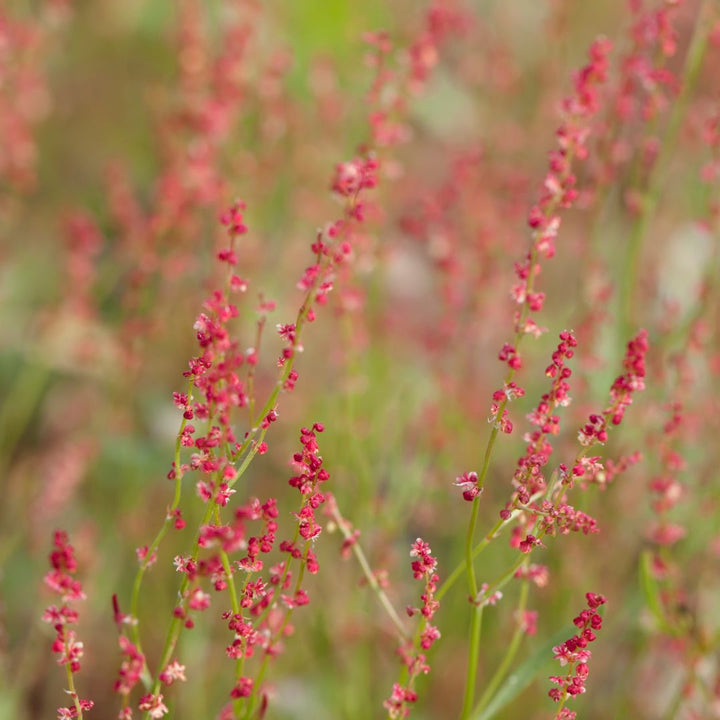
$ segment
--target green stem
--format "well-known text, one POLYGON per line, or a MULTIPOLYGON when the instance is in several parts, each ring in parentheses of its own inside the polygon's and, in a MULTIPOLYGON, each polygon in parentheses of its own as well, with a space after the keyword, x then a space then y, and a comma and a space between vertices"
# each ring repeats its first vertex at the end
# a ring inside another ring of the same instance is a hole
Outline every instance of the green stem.
POLYGON ((376 595, 379 601, 389 616, 398 634, 401 641, 409 640, 406 630, 397 612, 386 594, 378 582, 361 547, 347 527, 347 523, 340 513, 334 498, 331 513, 345 539, 352 542, 351 549, 357 560, 369 585, 376 595))
MULTIPOLYGON (((480 542, 472 549, 472 559, 476 558, 489 544, 492 540, 496 538, 501 530, 512 522, 521 511, 515 509, 507 520, 500 519, 496 523, 480 542)), ((466 562, 465 560, 460 563, 446 579, 439 588, 435 596, 438 601, 445 595, 454 584, 466 571, 466 562)))
MULTIPOLYGON (((474 717, 478 715, 488 704, 494 695, 507 674, 516 656, 525 632, 522 620, 522 616, 526 608, 529 591, 529 583, 527 580, 522 583, 519 602, 516 610, 517 616, 517 624, 509 645, 504 657, 500 665, 486 687, 478 703, 473 710, 472 715, 474 717)), ((526 559, 526 565, 530 561, 526 559)))
MULTIPOLYGON (((230 598, 232 611, 234 615, 238 615, 241 611, 237 595, 233 573, 229 558, 226 552, 221 547, 219 554, 227 580, 227 587, 230 598)), ((235 664, 236 676, 236 682, 242 676, 244 665, 244 652, 241 657, 237 659, 235 664)), ((236 716, 242 711, 242 700, 238 699, 234 701, 234 705, 236 716)), ((214 512, 216 523, 220 524, 221 520, 218 506, 216 504, 214 512)))
MULTIPOLYGON (((472 611, 470 629, 470 639, 468 647, 468 659, 466 671, 466 677, 463 706, 461 718, 465 720, 473 705, 479 655, 480 639, 482 624, 482 606, 475 605, 472 611)), ((473 544, 479 509, 479 496, 476 496, 473 500, 471 516, 466 535, 465 550, 465 567, 467 576, 471 602, 476 602, 478 593, 477 581, 475 571, 473 553, 473 544)), ((486 450, 486 459, 488 454, 486 450)))
POLYGON ((473 606, 471 618, 468 664, 463 702, 460 718, 462 720, 467 720, 470 716, 474 701, 474 694, 476 682, 476 677, 479 654, 482 623, 482 618, 484 605, 473 606))
MULTIPOLYGON (((144 655, 141 642, 139 616, 138 616, 140 592, 145 573, 149 565, 149 560, 155 556, 162 540, 168 531, 173 518, 172 512, 178 508, 181 499, 182 487, 182 473, 180 460, 181 450, 181 439, 187 420, 183 417, 176 438, 174 457, 175 483, 173 501, 161 527, 149 547, 146 557, 138 569, 133 584, 130 607, 130 616, 134 621, 130 630, 133 642, 139 653, 144 655)), ((146 662, 143 669, 142 680, 147 688, 151 682, 151 676, 146 662)), ((188 385, 188 397, 191 398, 192 380, 188 385)))
MULTIPOLYGON (((80 702, 74 683, 73 673, 69 662, 65 663, 68 685, 68 689, 73 698, 75 710, 76 710, 78 720, 83 720, 83 714, 80 702)), ((67 647, 67 641, 66 643, 66 649, 67 647)))

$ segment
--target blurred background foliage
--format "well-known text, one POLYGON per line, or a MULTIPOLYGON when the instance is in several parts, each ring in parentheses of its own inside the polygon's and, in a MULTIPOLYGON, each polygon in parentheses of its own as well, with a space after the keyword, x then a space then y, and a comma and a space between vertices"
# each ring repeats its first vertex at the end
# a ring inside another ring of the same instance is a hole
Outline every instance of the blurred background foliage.
MULTIPOLYGON (((422 29, 422 12, 415 1, 183 2, 14 2, 2 8, 2 114, 21 107, 30 149, 22 162, 0 164, 0 318, 1 577, 0 718, 49 718, 62 700, 62 675, 50 653, 51 634, 39 620, 49 597, 41 587, 53 528, 67 528, 77 549, 88 599, 80 613, 87 660, 77 682, 97 704, 90 717, 112 717, 118 656, 110 596, 126 601, 136 568, 134 548, 147 543, 162 520, 172 492, 167 480, 179 418, 171 399, 195 350, 193 320, 217 278, 214 255, 223 234, 217 214, 237 196, 246 201, 249 231, 240 248, 240 271, 251 284, 236 329, 242 347, 254 345, 257 293, 278 301, 269 323, 293 321, 299 300, 295 284, 308 263, 316 228, 339 215, 328 185, 334 164, 350 158, 368 135, 366 93, 372 78, 362 34, 383 28, 400 48, 407 47, 422 29), (34 40, 11 45, 26 30, 34 40)), ((294 509, 285 485, 300 426, 324 422, 321 449, 341 511, 358 529, 373 567, 389 571, 390 595, 400 608, 418 602, 409 567, 408 546, 418 535, 430 542, 445 578, 461 559, 468 509, 451 481, 482 462, 491 393, 503 383, 496 352, 511 335, 513 264, 527 252, 526 212, 537 196, 558 121, 556 110, 595 35, 606 33, 616 43, 614 73, 631 45, 626 3, 478 2, 466 4, 467 26, 447 43, 426 87, 407 102, 408 143, 380 151, 384 176, 363 235, 357 241, 353 274, 306 333, 297 391, 283 398, 268 453, 254 461, 241 493, 279 499, 282 519, 294 509)), ((555 445, 554 463, 573 461, 578 427, 589 411, 602 409, 628 337, 618 328, 648 326, 653 346, 648 388, 608 446, 608 458, 641 450, 645 459, 605 491, 579 493, 575 504, 598 517, 600 534, 555 538, 538 554, 552 580, 530 600, 539 613, 539 634, 526 640, 525 657, 542 647, 580 611, 586 590, 607 595, 606 626, 595 648, 588 694, 576 702, 581 717, 663 717, 691 673, 703 678, 710 694, 717 667, 719 538, 717 496, 718 334, 717 229, 706 205, 718 192, 696 178, 711 153, 698 130, 719 99, 711 49, 659 183, 662 197, 642 248, 633 318, 624 319, 619 297, 636 217, 630 197, 652 187, 637 158, 667 126, 667 114, 623 128, 629 160, 617 163, 611 186, 592 195, 565 219, 555 259, 544 267, 540 282, 548 297, 542 320, 551 332, 524 347, 526 397, 510 407, 517 432, 498 443, 483 503, 482 528, 490 528, 508 497, 528 413, 548 386, 543 373, 561 330, 574 326, 580 337, 571 395, 555 445), (680 568, 671 584, 701 641, 663 637, 648 614, 638 570, 652 516, 647 482, 663 468, 665 407, 676 400, 685 404, 685 429, 673 443, 685 463, 676 469, 685 489, 673 519, 693 530, 670 552, 680 568)), ((377 718, 399 667, 391 627, 353 562, 339 560, 340 533, 325 532, 316 545, 322 571, 307 584, 312 603, 296 613, 294 634, 272 671, 272 718, 377 718)), ((173 719, 213 717, 232 687, 232 667, 222 652, 228 635, 215 605, 181 641, 189 682, 168 694, 173 719)), ((467 627, 467 591, 460 581, 436 618, 443 637, 431 655, 432 672, 421 684, 417 719, 455 717, 462 698, 467 627)), ((177 586, 171 559, 190 542, 181 535, 168 539, 146 582, 141 607, 143 624, 158 646, 164 637, 177 586)), ((480 678, 494 672, 515 625, 511 610, 518 591, 510 584, 500 605, 485 612, 480 678)), ((557 672, 549 652, 536 680, 496 717, 550 718, 547 675, 557 672)), ((679 48, 667 64, 678 76, 702 7, 689 1, 673 15, 679 48)), ((502 539, 482 558, 480 581, 496 577, 516 553, 502 539)), ((258 377, 260 397, 274 383, 277 341, 266 337, 258 377)), ((596 191, 598 159, 581 169, 581 185, 596 191)), ((190 491, 182 508, 191 524, 200 512, 190 491)), ((611 114, 594 150, 606 155, 611 114)), ((7 146, 21 142, 4 126, 7 146)))

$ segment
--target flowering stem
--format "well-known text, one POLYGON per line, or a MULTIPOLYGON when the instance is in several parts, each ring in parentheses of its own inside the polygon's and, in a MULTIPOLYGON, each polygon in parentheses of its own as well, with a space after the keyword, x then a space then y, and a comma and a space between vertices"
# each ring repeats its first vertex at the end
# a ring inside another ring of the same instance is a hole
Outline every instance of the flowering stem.
POLYGON ((690 45, 686 57, 680 84, 681 90, 678 98, 674 105, 660 145, 660 150, 639 217, 634 224, 629 240, 620 292, 620 343, 624 344, 625 338, 632 334, 632 326, 636 323, 635 310, 642 305, 636 302, 637 278, 644 239, 660 198, 661 184, 668 176, 668 166, 687 107, 691 92, 694 87, 698 77, 707 45, 710 16, 706 0, 698 11, 697 20, 690 45))
MULTIPOLYGON (((158 665, 160 669, 165 668, 170 661, 175 650, 178 641, 182 626, 182 619, 174 615, 168 630, 160 661, 158 665)), ((214 504, 209 502, 199 527, 201 527, 209 522, 212 516, 214 504)), ((178 597, 182 598, 189 584, 189 579, 187 573, 183 578, 178 591, 178 597)), ((192 557, 193 561, 197 562, 199 554, 199 539, 196 539, 192 557)), ((153 694, 157 694, 161 686, 161 682, 158 674, 152 690, 153 694)), ((200 532, 195 536, 199 538, 200 532)), ((149 712, 145 718, 150 717, 149 712)))
MULTIPOLYGON (((143 654, 140 634, 138 613, 139 597, 144 575, 161 542, 168 530, 173 517, 172 512, 178 508, 181 499, 182 483, 182 473, 180 461, 181 439, 187 420, 183 417, 177 434, 174 457, 175 483, 173 503, 167 513, 160 529, 150 545, 143 561, 137 571, 133 585, 130 607, 130 616, 135 620, 131 626, 132 639, 139 653, 143 654)), ((149 670, 145 661, 142 678, 143 684, 147 687, 151 682, 149 670)), ((192 380, 188 386, 188 397, 191 397, 192 380)))
MULTIPOLYGON (((319 272, 304 296, 302 304, 298 311, 295 323, 295 340, 292 354, 282 367, 280 375, 273 389, 270 393, 262 409, 254 418, 263 418, 275 407, 279 393, 283 388, 293 369, 301 336, 302 329, 307 321, 322 273, 319 272)), ((242 473, 254 456, 254 450, 245 460, 238 470, 238 477, 242 473)), ((257 434, 259 428, 255 427, 250 428, 246 444, 248 444, 251 437, 257 434)), ((262 328, 258 329, 258 342, 262 328)), ((253 415, 254 401, 250 413, 253 415)), ((326 267, 330 263, 326 260, 326 267)), ((265 435, 263 430, 261 437, 265 435)))
MULTIPOLYGON (((467 718, 473 703, 482 618, 481 608, 475 607, 472 614, 466 682, 462 718, 467 718)), ((475 574, 473 542, 479 511, 479 495, 473 499, 471 515, 466 536, 465 553, 465 565, 472 602, 478 594, 477 582, 475 574)), ((498 421, 494 423, 486 445, 482 465, 477 482, 477 487, 482 490, 487 477, 493 449, 500 429, 499 421, 503 416, 508 401, 507 397, 499 403, 496 415, 498 421)), ((518 351, 525 333, 525 323, 530 311, 529 303, 525 301, 519 311, 513 348, 518 351)), ((532 295, 535 274, 532 270, 537 262, 538 251, 534 239, 528 254, 528 265, 531 270, 526 282, 526 295, 532 295)), ((544 211, 546 217, 550 217, 557 207, 557 200, 547 206, 544 211)), ((505 386, 512 382, 516 370, 510 366, 505 378, 505 386)), ((568 153, 568 168, 572 163, 572 153, 568 153)))
MULTIPOLYGON (((474 605, 472 613, 470 631, 470 641, 468 647, 468 659, 463 706, 460 718, 466 720, 473 706, 482 626, 482 611, 483 605, 474 605)), ((499 530, 512 519, 513 515, 506 520, 499 519, 491 530, 475 548, 472 546, 478 512, 479 496, 473 500, 473 508, 466 538, 465 555, 465 567, 468 578, 471 603, 476 600, 478 593, 477 583, 474 566, 474 558, 496 537, 499 530)), ((455 571, 446 581, 437 593, 438 600, 461 573, 455 571)), ((526 559, 521 557, 519 563, 511 569, 512 574, 526 559)), ((483 473, 487 472, 487 462, 483 467, 483 473)), ((488 588, 487 592, 488 596, 494 588, 488 588)))
MULTIPOLYGON (((240 613, 240 607, 231 566, 227 553, 221 547, 219 554, 227 580, 227 587, 230 597, 232 612, 236 615, 240 613)), ((236 681, 242 676, 244 664, 244 654, 236 660, 236 681)), ((215 506, 214 512, 216 523, 220 524, 219 506, 215 506)), ((241 700, 236 700, 234 704, 236 715, 241 709, 241 700)))
MULTIPOLYGON (((470 640, 468 646, 468 658, 463 706, 461 714, 461 720, 466 720, 473 705, 482 625, 482 606, 473 606, 470 629, 470 640)), ((477 582, 474 565, 475 550, 473 546, 475 532, 479 511, 479 495, 473 499, 471 515, 466 535, 465 550, 465 571, 467 576, 471 601, 474 601, 478 594, 477 582)), ((482 488, 489 466, 490 458, 498 430, 497 426, 492 429, 486 448, 482 469, 478 479, 478 487, 482 488)), ((507 401, 503 401, 497 416, 502 416, 504 406, 507 401)), ((482 542, 478 552, 485 548, 482 542)), ((507 377, 512 377, 512 369, 507 377)), ((485 545, 489 542, 486 537, 485 545)))
MULTIPOLYGON (((286 610, 283 620, 272 636, 268 640, 268 645, 263 657, 262 663, 254 682, 252 694, 248 700, 244 717, 251 717, 259 698, 259 691, 266 673, 271 655, 271 649, 275 642, 281 638, 286 627, 290 621, 295 606, 289 606, 286 610)), ((303 558, 299 562, 299 567, 294 589, 294 595, 301 589, 309 551, 310 551, 310 543, 308 542, 305 548, 303 558)), ((286 572, 289 566, 289 562, 286 568, 286 572)), ((296 531, 296 540, 298 534, 296 531)))
MULTIPOLYGON (((468 716, 474 701, 474 693, 476 681, 482 623, 482 605, 474 605, 472 610, 470 632, 470 640, 468 650, 468 659, 463 706, 461 718, 465 720, 468 716)), ((479 507, 479 496, 474 498, 470 522, 467 531, 465 549, 465 562, 471 602, 475 602, 478 594, 477 580, 475 575, 473 542, 479 507)), ((483 467, 483 476, 487 469, 487 462, 492 444, 490 440, 486 454, 486 461, 483 467)), ((494 434, 497 435, 497 429, 493 429, 494 434)))
MULTIPOLYGON (((252 365, 249 370, 247 378, 248 396, 248 409, 249 423, 250 427, 255 427, 255 372, 256 366, 252 365)), ((266 322, 266 318, 262 317, 257 324, 255 343, 254 348, 256 353, 259 353, 264 327, 266 322)))

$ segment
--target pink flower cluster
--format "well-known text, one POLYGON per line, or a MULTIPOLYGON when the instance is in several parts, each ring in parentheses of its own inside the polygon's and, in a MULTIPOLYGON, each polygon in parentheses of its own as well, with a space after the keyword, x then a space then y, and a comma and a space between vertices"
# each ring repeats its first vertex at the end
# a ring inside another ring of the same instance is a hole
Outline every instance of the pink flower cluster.
POLYGON ((414 579, 425 581, 425 588, 421 596, 422 603, 421 608, 407 607, 406 612, 410 618, 419 613, 422 617, 422 626, 418 637, 419 649, 409 642, 403 644, 398 651, 408 671, 408 678, 406 684, 394 683, 390 697, 383 703, 391 718, 407 717, 410 712, 410 706, 417 701, 417 694, 412 687, 415 679, 420 673, 427 674, 430 670, 425 653, 440 636, 439 630, 430 622, 441 604, 435 598, 439 578, 436 573, 437 561, 432 555, 430 545, 418 537, 411 547, 410 556, 415 559, 411 563, 414 579))
POLYGON ((570 402, 568 381, 573 372, 564 363, 573 357, 577 342, 572 332, 564 331, 560 333, 560 341, 552 356, 552 361, 546 370, 546 376, 553 380, 550 390, 543 394, 537 406, 527 417, 529 421, 536 429, 524 436, 527 443, 525 455, 519 459, 513 479, 519 504, 527 504, 533 494, 545 488, 545 480, 541 470, 547 463, 552 453, 552 446, 548 439, 548 435, 558 435, 560 419, 554 412, 558 407, 567 406, 570 402))
POLYGON ((613 425, 619 425, 622 421, 626 410, 632 402, 634 393, 644 389, 644 378, 646 373, 645 359, 648 349, 647 330, 642 330, 628 343, 623 365, 626 372, 615 379, 610 391, 610 403, 602 414, 591 414, 588 421, 581 429, 579 433, 579 442, 586 447, 606 442, 608 435, 608 421, 613 425))
POLYGON ((338 164, 335 169, 335 174, 332 180, 331 187, 332 191, 341 197, 356 197, 362 189, 370 189, 376 187, 378 182, 377 173, 379 166, 377 159, 371 155, 364 157, 357 157, 350 161, 338 164))
MULTIPOLYGON (((235 569, 248 574, 239 601, 241 612, 225 612, 223 616, 234 635, 233 643, 226 648, 227 657, 238 660, 253 657, 256 647, 262 648, 271 657, 281 652, 280 637, 291 633, 293 629, 288 621, 289 613, 294 609, 308 604, 310 600, 306 591, 298 582, 292 592, 282 592, 290 590, 293 576, 290 563, 295 560, 303 569, 315 575, 319 568, 315 554, 309 545, 321 534, 322 528, 315 516, 315 511, 327 501, 325 495, 319 491, 319 485, 330 479, 319 453, 317 434, 324 430, 322 424, 316 422, 311 429, 303 428, 301 434, 302 451, 294 454, 292 464, 296 472, 287 482, 302 495, 301 509, 295 514, 297 534, 294 540, 284 540, 279 543, 280 551, 289 555, 289 559, 270 567, 267 581, 253 575, 263 570, 263 562, 257 555, 270 552, 275 543, 278 513, 275 500, 271 499, 261 506, 258 500, 236 511, 236 521, 242 523, 248 520, 262 520, 265 526, 263 535, 247 537, 243 526, 242 534, 243 542, 247 547, 247 556, 234 563, 235 569), (278 598, 285 608, 284 616, 277 605, 278 598)), ((233 699, 251 697, 256 685, 251 676, 239 676, 229 696, 233 699)), ((222 573, 222 566, 215 568, 218 575, 222 573)))
POLYGON ((28 193, 34 190, 37 181, 36 168, 40 154, 35 134, 39 125, 51 110, 51 100, 47 81, 45 64, 49 59, 54 34, 65 25, 65 20, 69 15, 69 8, 62 2, 39 2, 26 17, 21 6, 4 2, 0 10, 0 78, 0 135, 4 139, 0 148, 0 184, 17 192, 28 193))
POLYGON ((571 532, 581 532, 586 535, 598 532, 597 522, 594 518, 566 503, 561 503, 557 507, 548 501, 544 501, 539 508, 541 512, 539 526, 543 535, 567 534, 571 532))
MULTIPOLYGON (((586 159, 588 155, 587 141, 591 131, 591 120, 600 110, 599 89, 606 82, 611 44, 606 38, 599 38, 592 45, 589 52, 590 62, 575 75, 575 93, 562 102, 563 121, 556 133, 558 147, 550 153, 548 170, 545 177, 538 202, 530 208, 527 220, 531 233, 531 245, 523 261, 515 263, 516 282, 512 288, 512 296, 519 307, 514 316, 516 340, 504 344, 498 355, 499 360, 508 366, 508 381, 523 365, 519 345, 522 336, 528 334, 538 338, 545 330, 530 316, 542 310, 546 294, 535 289, 535 280, 541 271, 539 257, 552 258, 555 254, 555 240, 561 224, 560 210, 570 208, 578 199, 577 179, 573 169, 573 161, 586 159)), ((498 430, 510 434, 514 428, 505 408, 509 398, 502 399, 496 392, 491 408, 491 420, 498 430)))
MULTIPOLYGON (((554 657, 563 667, 568 665, 568 673, 564 676, 551 676, 550 680, 558 686, 550 690, 548 694, 556 702, 564 703, 568 698, 576 696, 585 692, 585 683, 589 673, 588 664, 592 653, 586 647, 596 639, 596 631, 602 628, 602 619, 597 609, 607 601, 602 595, 587 592, 586 597, 588 609, 582 611, 573 621, 580 632, 553 649, 554 657)), ((573 720, 577 714, 562 707, 556 715, 556 720, 573 720)))
MULTIPOLYGON (((68 667, 71 675, 79 672, 81 666, 80 661, 84 653, 83 643, 77 639, 75 631, 67 628, 78 623, 78 613, 69 604, 86 598, 81 583, 74 577, 77 570, 77 563, 73 546, 69 542, 67 534, 57 530, 54 534, 54 549, 50 554, 51 569, 45 576, 44 580, 46 585, 61 598, 61 606, 51 605, 45 611, 42 617, 43 621, 52 625, 56 634, 51 650, 57 655, 57 663, 68 667)), ((79 698, 72 685, 68 691, 74 702, 73 706, 58 708, 58 719, 63 720, 67 718, 82 717, 82 712, 93 707, 92 701, 79 698)))
MULTIPOLYGON (((542 331, 528 315, 542 310, 545 298, 544 294, 533 289, 534 278, 541 272, 537 259, 540 255, 551 259, 555 253, 555 240, 562 220, 557 210, 570 208, 578 198, 577 179, 572 170, 573 159, 583 160, 588 156, 587 142, 590 132, 590 121, 599 109, 599 87, 606 82, 611 42, 602 37, 593 43, 589 52, 590 62, 575 75, 575 94, 562 102, 564 121, 557 131, 558 148, 550 153, 549 168, 544 180, 540 201, 529 210, 528 223, 532 232, 532 245, 524 261, 516 264, 515 270, 518 281, 511 291, 515 301, 523 307, 515 314, 516 332, 537 335, 542 331)), ((521 367, 521 360, 516 347, 509 345, 504 349, 505 361, 513 369, 521 367)))

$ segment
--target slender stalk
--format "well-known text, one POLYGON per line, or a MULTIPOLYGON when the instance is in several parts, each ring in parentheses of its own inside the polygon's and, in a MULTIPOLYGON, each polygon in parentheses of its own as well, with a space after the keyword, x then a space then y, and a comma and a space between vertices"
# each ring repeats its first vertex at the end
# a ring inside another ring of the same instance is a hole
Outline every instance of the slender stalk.
POLYGON ((351 549, 362 570, 366 580, 390 618, 398 634, 400 640, 408 640, 409 638, 406 630, 398 614, 387 595, 378 582, 360 545, 352 535, 347 527, 347 523, 340 513, 335 501, 333 498, 333 504, 331 509, 331 513, 345 539, 352 542, 351 549))
POLYGON ((495 673, 486 686, 483 694, 477 704, 473 709, 472 716, 477 716, 489 703, 507 674, 516 656, 525 632, 522 621, 522 616, 526 609, 529 592, 529 583, 526 579, 521 586, 520 597, 516 611, 517 617, 517 625, 502 661, 495 673))
MULTIPOLYGON (((491 541, 497 537, 502 529, 510 524, 517 516, 522 511, 518 510, 513 510, 511 516, 506 520, 499 519, 496 523, 480 542, 473 548, 472 553, 473 560, 488 546, 491 541)), ((465 560, 460 563, 446 579, 439 588, 435 596, 437 600, 441 600, 442 598, 463 574, 466 568, 466 562, 465 560)))
POLYGON ((479 605, 474 607, 471 617, 470 638, 468 653, 469 662, 467 668, 465 690, 463 700, 463 704, 460 716, 461 720, 467 720, 470 716, 471 711, 474 703, 474 695, 479 654, 483 611, 484 605, 479 605))
POLYGON ((70 692, 73 699, 74 705, 77 715, 78 720, 82 720, 84 716, 83 717, 82 707, 74 683, 73 673, 69 662, 65 663, 68 686, 68 691, 70 692))
MULTIPOLYGON (((178 508, 180 503, 182 490, 182 474, 180 459, 182 433, 188 421, 183 416, 176 438, 174 457, 175 481, 173 501, 158 532, 149 547, 145 558, 138 569, 133 584, 130 606, 130 615, 134 621, 130 630, 133 642, 139 652, 143 654, 140 632, 140 626, 138 614, 140 592, 145 573, 149 566, 149 562, 156 554, 162 540, 168 531, 173 517, 172 512, 178 508)), ((149 670, 146 664, 143 670, 143 683, 147 686, 151 683, 149 670)), ((188 385, 188 397, 191 396, 192 381, 188 385)))

